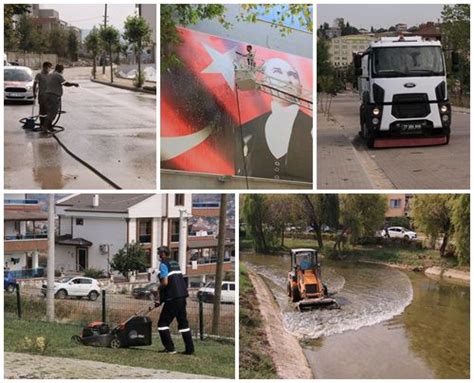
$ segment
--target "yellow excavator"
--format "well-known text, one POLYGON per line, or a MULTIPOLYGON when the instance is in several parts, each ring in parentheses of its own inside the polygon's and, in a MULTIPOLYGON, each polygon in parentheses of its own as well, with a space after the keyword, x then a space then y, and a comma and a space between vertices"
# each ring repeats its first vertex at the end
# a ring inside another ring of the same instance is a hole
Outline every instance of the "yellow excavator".
POLYGON ((288 273, 288 281, 287 285, 288 295, 291 299, 296 309, 300 311, 321 308, 326 308, 331 309, 340 307, 334 298, 329 297, 326 285, 322 283, 321 274, 321 266, 318 260, 318 252, 314 249, 309 249, 299 248, 290 250, 291 262, 291 269, 288 273))

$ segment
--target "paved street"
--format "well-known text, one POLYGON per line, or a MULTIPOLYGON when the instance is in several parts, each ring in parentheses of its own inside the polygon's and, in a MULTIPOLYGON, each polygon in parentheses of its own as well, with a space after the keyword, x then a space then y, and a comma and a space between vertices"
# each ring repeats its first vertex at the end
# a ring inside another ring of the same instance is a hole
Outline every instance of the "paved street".
MULTIPOLYGON (((119 89, 91 82, 88 77, 92 68, 73 68, 65 70, 64 75, 67 80, 80 83, 80 88, 65 88, 62 101, 64 110, 68 113, 62 115, 59 125, 66 127, 58 136, 71 151, 96 168, 107 177, 123 188, 134 189, 147 189, 156 188, 156 96, 119 89)), ((4 123, 5 161, 5 189, 107 189, 111 187, 95 174, 73 159, 50 137, 42 137, 39 133, 27 132, 22 129, 18 119, 31 115, 31 105, 5 105, 4 123)))
POLYGON ((470 113, 456 109, 453 115, 453 123, 450 143, 444 146, 380 149, 368 150, 358 135, 359 127, 359 99, 357 94, 345 93, 333 98, 330 120, 319 113, 317 122, 318 142, 317 170, 318 188, 323 189, 469 189, 470 147, 470 113))

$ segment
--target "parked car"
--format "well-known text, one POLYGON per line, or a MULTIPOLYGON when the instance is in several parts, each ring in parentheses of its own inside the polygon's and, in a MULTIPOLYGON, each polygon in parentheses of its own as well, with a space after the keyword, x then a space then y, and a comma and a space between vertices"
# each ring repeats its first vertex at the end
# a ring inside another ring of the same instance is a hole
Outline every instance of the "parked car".
POLYGON ((9 271, 4 271, 4 291, 6 291, 10 293, 14 292, 16 288, 17 281, 15 277, 13 272, 9 271))
POLYGON ((4 101, 29 101, 34 102, 33 89, 33 73, 30 68, 22 66, 9 66, 4 68, 4 101))
MULTIPOLYGON (((86 297, 92 301, 95 301, 100 295, 101 290, 100 283, 96 280, 92 278, 85 277, 79 276, 69 276, 61 279, 54 283, 54 289, 55 297, 59 299, 63 299, 69 296, 72 297, 80 297, 78 298, 86 297)), ((47 285, 43 283, 41 291, 45 297, 47 293, 47 285)))
MULTIPOLYGON (((221 299, 221 303, 230 303, 235 304, 235 282, 229 281, 222 281, 221 299)), ((203 287, 199 290, 197 294, 197 298, 203 300, 203 302, 210 303, 214 302, 215 290, 215 281, 209 282, 203 287)))
POLYGON ((384 233, 386 237, 395 238, 403 238, 411 240, 413 240, 417 238, 417 233, 403 227, 396 226, 394 227, 390 227, 386 228, 384 233))
POLYGON ((158 293, 159 285, 159 283, 150 283, 146 285, 147 286, 134 288, 132 291, 132 296, 137 299, 145 299, 154 300, 158 293))

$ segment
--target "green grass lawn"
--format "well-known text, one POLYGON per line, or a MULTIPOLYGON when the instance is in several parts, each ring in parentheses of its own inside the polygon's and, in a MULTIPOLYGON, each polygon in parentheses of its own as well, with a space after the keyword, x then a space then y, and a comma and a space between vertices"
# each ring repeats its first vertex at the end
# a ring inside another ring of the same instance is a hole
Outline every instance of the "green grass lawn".
MULTIPOLYGON (((71 336, 80 333, 81 328, 77 326, 35 321, 13 319, 5 315, 4 326, 4 352, 32 352, 21 345, 21 341, 26 337, 33 339, 37 337, 44 337, 48 344, 44 355, 97 361, 130 366, 178 371, 186 373, 208 375, 227 378, 235 378, 234 365, 235 351, 234 344, 228 341, 204 340, 205 341, 195 340, 195 355, 187 356, 178 354, 170 355, 158 353, 163 348, 158 337, 153 339, 154 344, 150 346, 125 349, 115 349, 91 347, 73 344, 70 340, 71 336)), ((174 339, 178 351, 184 351, 184 345, 180 337, 174 339)))
POLYGON ((240 321, 239 362, 239 377, 242 379, 274 379, 278 378, 273 362, 269 354, 269 349, 265 334, 262 328, 262 322, 254 289, 248 277, 247 271, 244 265, 240 263, 240 277, 239 281, 240 295, 240 308, 239 317, 240 321))

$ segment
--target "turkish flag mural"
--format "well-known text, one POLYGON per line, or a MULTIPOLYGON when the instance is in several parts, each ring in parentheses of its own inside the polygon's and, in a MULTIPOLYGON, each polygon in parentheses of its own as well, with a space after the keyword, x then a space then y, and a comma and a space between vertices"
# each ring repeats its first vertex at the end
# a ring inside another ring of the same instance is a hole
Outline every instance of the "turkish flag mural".
MULTIPOLYGON (((312 111, 292 103, 290 98, 282 99, 260 89, 245 91, 236 89, 235 64, 239 56, 236 52, 246 53, 246 43, 234 41, 180 27, 182 42, 176 50, 183 65, 161 75, 161 168, 187 171, 293 180, 311 182, 312 168, 312 111)), ((278 78, 310 91, 312 87, 312 60, 257 46, 252 46, 256 61, 260 71, 268 78, 278 78)))

